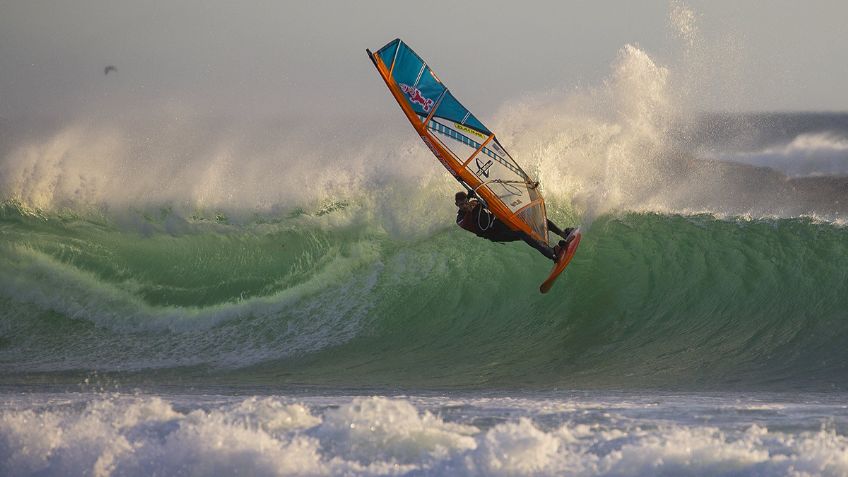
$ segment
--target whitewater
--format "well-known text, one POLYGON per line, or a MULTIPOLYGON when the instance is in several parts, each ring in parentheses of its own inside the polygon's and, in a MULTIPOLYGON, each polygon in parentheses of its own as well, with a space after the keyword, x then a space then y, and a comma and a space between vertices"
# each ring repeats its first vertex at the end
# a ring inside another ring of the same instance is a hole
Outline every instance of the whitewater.
MULTIPOLYGON (((666 64, 635 44, 622 46, 603 83, 509 97, 486 122, 525 170, 541 182, 550 217, 561 226, 581 225, 585 235, 574 261, 547 296, 537 292, 551 265, 522 243, 493 244, 453 226, 455 184, 386 97, 386 115, 342 116, 330 119, 206 116, 178 105, 120 116, 96 109, 71 121, 40 118, 0 121, 0 475, 725 475, 841 476, 848 474, 848 319, 848 115, 840 113, 702 113, 693 110, 700 71, 715 58, 705 55, 692 11, 673 2, 670 20, 684 50, 679 62, 666 64)), ((459 96, 463 79, 451 78, 459 96)))

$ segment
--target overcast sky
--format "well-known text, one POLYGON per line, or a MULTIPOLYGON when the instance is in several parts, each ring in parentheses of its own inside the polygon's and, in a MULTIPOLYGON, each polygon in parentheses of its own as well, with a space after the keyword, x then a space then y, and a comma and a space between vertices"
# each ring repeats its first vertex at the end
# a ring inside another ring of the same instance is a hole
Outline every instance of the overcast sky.
MULTIPOLYGON (((532 92, 590 86, 601 83, 624 44, 636 44, 673 73, 682 67, 684 42, 669 26, 669 1, 454 1, 450 2, 310 1, 50 1, 0 0, 0 118, 46 115, 64 117, 101 109, 190 111, 197 114, 322 115, 368 116, 386 108, 386 92, 363 50, 375 50, 396 37, 402 37, 428 61, 463 102, 485 118, 505 100, 532 92), (114 64, 119 71, 104 76, 104 66, 114 64)), ((701 87, 705 92, 701 109, 757 111, 815 110, 848 111, 848 2, 783 0, 755 2, 690 0, 681 3, 694 12, 701 67, 712 75, 701 87)))

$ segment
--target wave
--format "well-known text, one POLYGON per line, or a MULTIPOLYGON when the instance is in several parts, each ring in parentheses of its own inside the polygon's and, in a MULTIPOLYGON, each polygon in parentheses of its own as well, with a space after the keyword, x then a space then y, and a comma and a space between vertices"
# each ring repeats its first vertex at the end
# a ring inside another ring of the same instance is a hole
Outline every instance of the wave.
POLYGON ((717 157, 719 159, 775 169, 791 177, 830 176, 848 176, 848 138, 834 132, 821 132, 799 135, 787 144, 767 147, 761 150, 750 152, 724 153, 717 157))
POLYGON ((517 244, 491 244, 453 229, 440 229, 425 238, 398 238, 373 225, 321 226, 324 217, 345 214, 343 207, 321 216, 311 214, 241 225, 189 221, 180 233, 126 231, 111 223, 7 211, 0 222, 4 239, 0 247, 1 359, 4 380, 26 379, 35 374, 75 377, 91 371, 123 373, 148 379, 223 379, 244 383, 262 382, 425 387, 658 387, 662 388, 839 387, 846 376, 846 336, 848 229, 817 219, 718 219, 714 217, 628 213, 601 216, 587 229, 580 251, 551 294, 538 295, 537 286, 548 270, 548 263, 528 247, 517 244))

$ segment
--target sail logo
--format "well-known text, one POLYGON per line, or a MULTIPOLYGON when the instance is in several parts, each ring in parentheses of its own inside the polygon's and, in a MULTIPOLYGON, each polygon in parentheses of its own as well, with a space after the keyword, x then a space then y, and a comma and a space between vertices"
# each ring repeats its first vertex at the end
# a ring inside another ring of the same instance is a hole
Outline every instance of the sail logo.
POLYGON ((435 102, 431 99, 425 98, 422 94, 420 90, 412 86, 404 84, 399 84, 402 91, 408 96, 411 103, 421 105, 425 112, 429 112, 435 102))
POLYGON ((474 174, 479 177, 482 176, 489 179, 489 168, 492 166, 493 162, 492 160, 488 160, 486 163, 482 164, 480 161, 479 157, 474 159, 478 169, 474 174))
POLYGON ((475 130, 465 126, 459 123, 454 123, 454 125, 457 129, 467 133, 473 134, 481 138, 485 140, 486 136, 479 132, 475 130))

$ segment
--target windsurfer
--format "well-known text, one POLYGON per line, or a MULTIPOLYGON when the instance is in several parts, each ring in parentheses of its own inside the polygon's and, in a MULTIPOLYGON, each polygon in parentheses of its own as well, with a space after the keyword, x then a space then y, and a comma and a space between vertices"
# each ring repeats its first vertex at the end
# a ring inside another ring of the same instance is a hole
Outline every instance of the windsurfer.
MULTIPOLYGON (((462 228, 473 233, 478 236, 494 242, 508 242, 522 240, 550 259, 556 262, 561 250, 566 244, 565 240, 560 241, 553 249, 546 243, 542 243, 532 238, 523 232, 510 229, 506 224, 500 221, 477 200, 469 197, 465 191, 455 193, 455 203, 458 208, 456 223, 462 228)), ((548 229, 565 239, 573 229, 569 228, 562 230, 548 219, 547 224, 548 229)))

